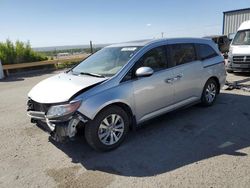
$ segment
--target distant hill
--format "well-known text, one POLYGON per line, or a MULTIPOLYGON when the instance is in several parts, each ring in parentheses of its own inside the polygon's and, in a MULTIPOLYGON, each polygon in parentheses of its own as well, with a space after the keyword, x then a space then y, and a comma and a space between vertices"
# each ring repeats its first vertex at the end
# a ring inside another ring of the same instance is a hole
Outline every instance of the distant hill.
MULTIPOLYGON (((31 48, 35 51, 44 52, 42 51, 47 51, 62 50, 77 49, 81 49, 90 48, 90 46, 88 45, 66 45, 64 46, 55 46, 45 47, 41 47, 31 48)), ((93 44, 93 47, 96 48, 100 48, 110 45, 108 44, 93 44)))

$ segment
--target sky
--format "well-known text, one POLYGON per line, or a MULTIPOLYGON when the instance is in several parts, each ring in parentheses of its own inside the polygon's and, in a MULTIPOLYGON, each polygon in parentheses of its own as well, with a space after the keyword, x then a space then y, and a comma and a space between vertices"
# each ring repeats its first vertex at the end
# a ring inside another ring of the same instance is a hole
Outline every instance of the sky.
POLYGON ((26 41, 30 41, 32 47, 40 47, 70 45, 79 45, 88 44, 91 39, 94 44, 118 43, 119 42, 144 39, 159 38, 163 35, 165 37, 201 37, 207 35, 222 34, 223 11, 245 8, 250 8, 250 0, 174 0, 107 0, 5 0, 0 0, 0 41, 5 41, 7 38, 13 41, 17 40, 26 41))

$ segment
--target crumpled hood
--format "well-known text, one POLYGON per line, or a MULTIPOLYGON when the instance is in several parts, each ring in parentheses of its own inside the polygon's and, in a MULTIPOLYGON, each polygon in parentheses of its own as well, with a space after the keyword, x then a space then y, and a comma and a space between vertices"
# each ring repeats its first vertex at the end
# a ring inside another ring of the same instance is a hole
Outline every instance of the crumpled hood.
POLYGON ((248 45, 242 45, 240 46, 231 46, 233 56, 234 55, 250 55, 250 46, 248 45))
POLYGON ((79 91, 83 89, 103 81, 107 79, 105 78, 101 78, 89 76, 82 75, 78 76, 65 73, 62 73, 46 79, 42 81, 32 88, 30 92, 28 93, 28 97, 29 97, 33 100, 40 103, 57 103, 64 102, 68 101, 71 97, 79 91))

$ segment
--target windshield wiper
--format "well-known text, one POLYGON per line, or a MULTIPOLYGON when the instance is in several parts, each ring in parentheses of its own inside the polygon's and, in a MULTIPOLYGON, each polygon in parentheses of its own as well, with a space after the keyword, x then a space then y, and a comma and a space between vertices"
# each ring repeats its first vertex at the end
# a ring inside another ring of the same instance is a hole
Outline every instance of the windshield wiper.
POLYGON ((105 76, 94 73, 82 72, 81 72, 78 74, 84 75, 93 76, 94 77, 105 78, 105 76))

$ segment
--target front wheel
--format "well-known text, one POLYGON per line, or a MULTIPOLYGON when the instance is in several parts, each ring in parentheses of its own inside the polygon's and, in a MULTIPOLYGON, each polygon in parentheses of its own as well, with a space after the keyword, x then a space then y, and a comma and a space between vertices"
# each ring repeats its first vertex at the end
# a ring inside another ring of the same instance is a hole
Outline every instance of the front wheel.
POLYGON ((129 118, 127 114, 123 109, 118 106, 113 105, 103 110, 96 116, 94 120, 86 124, 85 129, 85 137, 89 145, 96 150, 101 151, 106 151, 111 150, 116 148, 121 144, 125 137, 129 129, 129 118))
POLYGON ((201 99, 201 104, 204 106, 210 106, 215 102, 219 89, 219 87, 217 83, 214 79, 209 79, 206 83, 204 87, 201 99))

